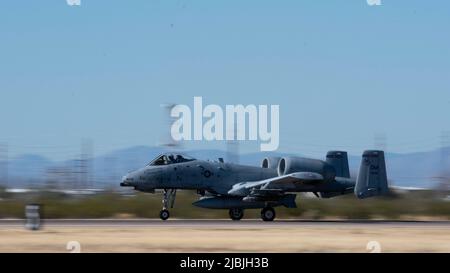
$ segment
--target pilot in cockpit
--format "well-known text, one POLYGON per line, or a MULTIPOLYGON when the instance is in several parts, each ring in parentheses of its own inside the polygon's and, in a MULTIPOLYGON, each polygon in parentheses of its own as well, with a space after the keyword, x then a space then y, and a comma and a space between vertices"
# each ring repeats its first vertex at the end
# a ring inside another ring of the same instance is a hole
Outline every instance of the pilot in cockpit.
POLYGON ((176 158, 176 163, 180 163, 184 161, 184 159, 181 155, 177 155, 176 158))
POLYGON ((150 166, 156 166, 169 165, 179 163, 187 162, 195 160, 195 159, 187 157, 185 157, 179 154, 176 155, 170 154, 166 155, 162 155, 157 158, 148 164, 150 166))

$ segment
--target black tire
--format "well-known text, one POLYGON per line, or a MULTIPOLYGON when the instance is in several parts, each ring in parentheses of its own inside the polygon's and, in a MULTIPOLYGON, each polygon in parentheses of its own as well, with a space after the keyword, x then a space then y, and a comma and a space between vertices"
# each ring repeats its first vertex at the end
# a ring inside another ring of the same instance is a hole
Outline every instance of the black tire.
POLYGON ((234 221, 240 221, 244 216, 244 210, 242 209, 237 208, 235 209, 231 209, 229 210, 229 214, 230 218, 234 221))
POLYGON ((276 218, 276 214, 274 209, 271 207, 265 207, 261 212, 261 217, 263 221, 268 222, 272 222, 276 218))
POLYGON ((160 215, 161 220, 165 221, 169 219, 170 218, 170 214, 168 210, 161 210, 160 215))

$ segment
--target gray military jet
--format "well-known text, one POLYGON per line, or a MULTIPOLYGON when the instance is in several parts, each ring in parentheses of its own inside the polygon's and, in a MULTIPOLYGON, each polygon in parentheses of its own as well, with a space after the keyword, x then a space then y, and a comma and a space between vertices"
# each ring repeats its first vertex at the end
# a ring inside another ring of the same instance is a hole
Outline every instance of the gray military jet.
POLYGON ((215 209, 227 209, 231 219, 237 221, 243 218, 245 209, 262 209, 261 218, 265 221, 273 221, 276 216, 274 207, 283 206, 290 208, 296 208, 296 192, 311 192, 320 198, 329 198, 350 193, 354 193, 358 198, 363 199, 388 193, 388 187, 384 151, 364 151, 357 179, 350 178, 347 152, 333 151, 327 153, 326 161, 298 157, 289 157, 281 158, 271 157, 263 159, 261 167, 239 165, 225 162, 221 158, 217 161, 209 161, 199 160, 180 154, 164 154, 159 156, 143 168, 127 174, 120 185, 124 187, 133 187, 137 191, 153 193, 157 190, 163 189, 163 208, 159 215, 162 220, 167 220, 170 216, 168 208, 173 208, 177 190, 196 190, 201 197, 194 205, 202 208, 215 209))

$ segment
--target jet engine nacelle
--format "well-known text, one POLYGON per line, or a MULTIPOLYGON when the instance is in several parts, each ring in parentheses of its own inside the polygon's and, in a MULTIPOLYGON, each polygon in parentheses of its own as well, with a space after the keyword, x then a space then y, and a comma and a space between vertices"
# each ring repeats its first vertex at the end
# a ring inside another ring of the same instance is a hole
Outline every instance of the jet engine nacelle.
POLYGON ((309 172, 318 173, 323 176, 325 181, 330 181, 334 180, 336 176, 336 172, 333 166, 323 161, 319 160, 305 158, 295 157, 286 157, 279 160, 278 171, 278 175, 280 176, 298 172, 309 172))
POLYGON ((268 158, 264 158, 261 165, 262 168, 277 169, 279 164, 279 162, 281 159, 281 157, 266 157, 268 158))

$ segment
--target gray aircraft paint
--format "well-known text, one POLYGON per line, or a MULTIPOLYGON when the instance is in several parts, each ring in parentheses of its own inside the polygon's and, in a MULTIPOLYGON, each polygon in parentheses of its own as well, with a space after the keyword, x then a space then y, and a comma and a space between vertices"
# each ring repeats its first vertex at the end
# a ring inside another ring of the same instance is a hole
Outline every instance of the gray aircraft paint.
MULTIPOLYGON (((201 198, 195 205, 206 208, 221 209, 274 207, 278 206, 295 207, 295 196, 290 193, 303 192, 314 192, 318 197, 329 198, 345 194, 353 193, 361 199, 384 194, 388 191, 387 178, 383 151, 364 151, 359 175, 356 180, 349 177, 347 152, 332 151, 328 153, 326 161, 296 157, 274 158, 263 159, 262 167, 247 166, 221 162, 191 159, 185 162, 178 162, 165 165, 149 165, 139 170, 129 173, 122 181, 121 186, 134 187, 137 191, 153 192, 157 189, 170 189, 195 190, 205 193, 206 197, 201 198)), ((169 155, 162 155, 159 159, 165 157, 167 159, 169 155)))
POLYGON ((133 186, 140 191, 152 191, 156 189, 173 189, 196 190, 204 190, 211 191, 218 194, 226 194, 234 185, 243 181, 258 181, 277 176, 277 171, 273 169, 269 169, 251 166, 246 166, 227 163, 205 161, 201 160, 195 160, 193 161, 165 166, 146 166, 145 168, 129 173, 127 177, 129 186, 133 186))

